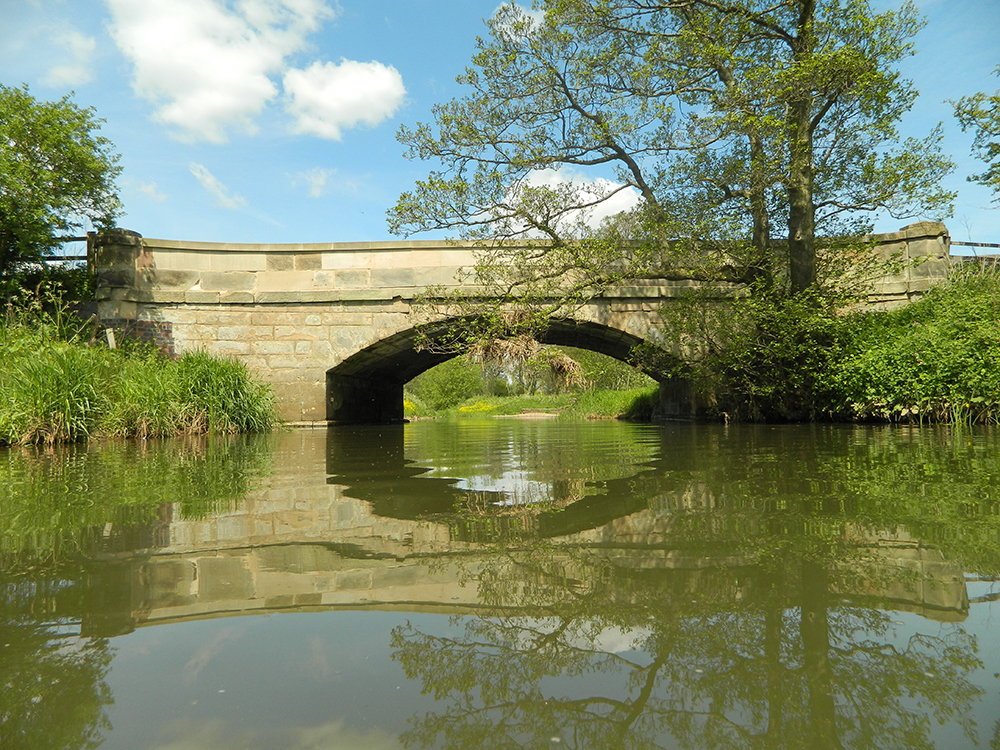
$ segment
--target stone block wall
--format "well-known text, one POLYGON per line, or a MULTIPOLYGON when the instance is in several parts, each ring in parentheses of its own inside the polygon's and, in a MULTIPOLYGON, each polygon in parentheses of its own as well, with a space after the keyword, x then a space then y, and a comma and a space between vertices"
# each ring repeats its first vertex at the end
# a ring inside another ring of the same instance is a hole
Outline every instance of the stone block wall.
POLYGON ((138 303, 181 304, 275 304, 410 299, 432 287, 458 285, 460 272, 475 265, 472 246, 430 241, 373 243, 333 243, 290 245, 260 245, 184 242, 143 238, 132 232, 118 230, 98 237, 95 243, 98 301, 128 312, 138 303))
POLYGON ((924 294, 934 285, 947 278, 950 261, 950 238, 946 227, 943 223, 926 221, 908 225, 897 232, 873 236, 876 256, 884 260, 899 263, 900 272, 874 280, 868 296, 869 305, 880 308, 888 308, 898 306, 924 294))

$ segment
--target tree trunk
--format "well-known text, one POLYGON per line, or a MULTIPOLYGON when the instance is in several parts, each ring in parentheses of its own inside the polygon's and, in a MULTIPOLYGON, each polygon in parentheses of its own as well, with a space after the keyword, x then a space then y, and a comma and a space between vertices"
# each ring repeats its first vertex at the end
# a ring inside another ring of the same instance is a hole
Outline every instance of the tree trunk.
POLYGON ((751 262, 751 276, 755 279, 763 280, 769 288, 773 283, 770 224, 766 198, 766 180, 767 174, 765 149, 762 138, 758 135, 752 133, 749 137, 750 143, 750 184, 749 188, 750 200, 750 209, 753 222, 753 233, 752 240, 755 256, 751 262))
POLYGON ((841 745, 837 731, 836 710, 833 692, 833 673, 829 658, 830 640, 828 616, 827 573, 823 565, 803 560, 801 577, 802 597, 800 628, 804 657, 805 676, 808 693, 808 705, 811 746, 817 750, 840 750, 841 745))
MULTIPOLYGON (((789 202, 788 235, 790 289, 793 294, 806 290, 816 283, 815 210, 813 192, 813 138, 811 116, 811 87, 808 80, 808 73, 803 73, 807 80, 793 81, 786 120, 789 155, 789 167, 788 198, 789 202)), ((815 14, 815 0, 799 0, 799 16, 796 36, 793 43, 793 69, 804 71, 808 69, 808 57, 814 53, 815 41, 812 27, 815 14)))

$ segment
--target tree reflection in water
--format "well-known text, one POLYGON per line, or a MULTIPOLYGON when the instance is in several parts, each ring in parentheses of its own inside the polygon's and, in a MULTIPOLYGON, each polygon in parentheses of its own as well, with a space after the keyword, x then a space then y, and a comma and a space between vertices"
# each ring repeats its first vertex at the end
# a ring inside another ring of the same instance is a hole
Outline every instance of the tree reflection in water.
MULTIPOLYGON (((398 626, 393 633, 394 660, 440 703, 413 719, 403 739, 409 747, 494 748, 564 746, 575 748, 932 748, 939 721, 974 739, 973 714, 983 692, 972 680, 979 667, 976 639, 958 624, 970 611, 962 573, 1000 575, 1000 435, 949 436, 920 432, 818 428, 724 430, 714 427, 593 429, 560 427, 558 451, 546 453, 541 428, 489 426, 492 452, 479 452, 469 426, 457 445, 450 425, 332 431, 325 455, 330 493, 319 492, 321 529, 349 532, 335 554, 325 536, 301 545, 301 557, 276 536, 273 554, 253 556, 272 572, 317 573, 330 588, 308 592, 313 607, 320 593, 370 593, 335 589, 328 560, 350 552, 367 569, 463 568, 470 596, 456 604, 457 580, 441 606, 465 613, 450 626, 398 626), (485 480, 517 474, 550 494, 515 503, 485 480), (409 520, 383 528, 367 514, 338 516, 362 501, 376 514, 409 520), (894 612, 919 611, 941 624, 894 612), (533 459, 509 470, 510 457, 533 459)), ((177 566, 167 559, 159 577, 143 578, 143 551, 161 543, 177 501, 184 516, 199 517, 239 505, 240 497, 272 463, 270 444, 220 441, 169 456, 139 445, 72 450, 61 461, 43 454, 10 454, 0 508, 0 748, 95 747, 106 727, 109 636, 129 632, 154 600, 174 602, 177 566)), ((213 589, 209 575, 183 594, 211 604, 241 563, 234 554, 213 589)), ((218 601, 243 601, 230 589, 218 601)), ((281 498, 298 476, 274 490, 281 498)))
POLYGON ((109 671, 113 653, 107 640, 82 638, 72 623, 59 613, 66 600, 78 595, 78 583, 48 573, 38 576, 0 574, 0 746, 6 750, 89 750, 103 743, 102 732, 111 728, 105 712, 114 700, 105 679, 109 671))
MULTIPOLYGON (((436 634, 406 625, 393 630, 393 658, 439 702, 442 709, 414 718, 403 739, 407 747, 492 748, 563 746, 573 748, 934 748, 933 725, 954 722, 972 743, 977 740, 970 710, 985 692, 970 680, 980 666, 976 638, 957 624, 921 623, 916 632, 899 626, 893 613, 931 592, 925 613, 959 590, 953 612, 939 611, 940 619, 963 619, 968 606, 958 566, 941 576, 943 563, 921 567, 901 553, 926 553, 899 523, 904 517, 955 548, 970 540, 966 559, 995 562, 987 533, 974 531, 975 517, 883 481, 901 470, 898 453, 866 455, 851 466, 850 449, 824 456, 811 445, 796 452, 792 445, 780 474, 749 460, 709 475, 675 461, 668 472, 659 466, 630 481, 647 506, 616 525, 617 533, 592 534, 583 544, 568 537, 499 539, 492 552, 468 567, 486 610, 436 634)), ((965 474, 971 484, 995 474, 994 461, 985 475, 965 474)), ((934 473, 930 462, 917 468, 934 473)))
POLYGON ((404 739, 408 746, 463 748, 543 747, 554 738, 572 748, 652 748, 676 746, 707 748, 931 748, 930 719, 965 721, 964 717, 982 691, 967 679, 978 665, 975 639, 957 626, 946 635, 917 634, 898 640, 889 613, 847 601, 832 593, 830 566, 814 560, 800 560, 783 575, 759 570, 714 570, 711 575, 678 575, 676 570, 626 574, 583 552, 571 556, 572 577, 542 564, 534 553, 508 553, 496 555, 477 576, 482 594, 494 600, 489 611, 465 621, 462 635, 423 633, 408 625, 393 631, 394 656, 408 675, 448 708, 416 719, 404 739), (747 598, 733 597, 732 578, 743 578, 735 587, 747 598))
POLYGON ((131 588, 127 566, 106 563, 116 552, 152 546, 163 521, 164 508, 174 500, 187 516, 202 516, 240 500, 254 479, 265 472, 271 451, 264 439, 226 437, 68 446, 55 451, 5 449, 0 464, 0 747, 4 750, 83 750, 100 747, 111 728, 106 712, 114 700, 106 680, 114 653, 107 637, 134 629, 127 603, 110 601, 131 588))

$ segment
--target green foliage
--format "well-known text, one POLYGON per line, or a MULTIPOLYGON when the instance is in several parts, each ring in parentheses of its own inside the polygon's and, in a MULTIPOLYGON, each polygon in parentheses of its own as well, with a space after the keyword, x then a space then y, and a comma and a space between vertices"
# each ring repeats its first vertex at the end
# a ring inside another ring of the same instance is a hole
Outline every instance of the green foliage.
POLYGON ((968 265, 954 268, 949 282, 935 287, 922 298, 894 311, 844 313, 843 304, 834 304, 834 298, 811 292, 792 296, 764 294, 759 291, 737 298, 717 297, 702 291, 664 307, 664 326, 669 340, 680 341, 686 354, 676 363, 653 346, 640 353, 649 365, 691 381, 707 413, 736 421, 771 421, 831 419, 914 421, 1000 422, 1000 273, 994 268, 968 265))
POLYGON ((635 367, 599 353, 571 347, 543 347, 530 340, 492 341, 489 352, 481 346, 476 354, 457 357, 422 374, 408 383, 404 397, 404 413, 410 417, 426 417, 445 411, 464 416, 518 414, 525 410, 562 409, 577 418, 629 416, 634 419, 649 421, 653 402, 646 403, 636 395, 655 388, 655 382, 635 367))
POLYGON ((598 352, 571 347, 561 347, 562 350, 581 365, 583 376, 589 389, 619 391, 652 387, 655 381, 638 368, 634 366, 598 352))
POLYGON ((76 231, 88 224, 99 229, 111 228, 122 211, 114 182, 121 171, 111 143, 96 133, 102 124, 91 108, 81 108, 66 97, 56 102, 38 101, 28 93, 27 87, 13 88, 0 85, 0 281, 9 291, 11 275, 38 260, 59 245, 59 237, 76 231))
POLYGON ((608 419, 623 418, 632 421, 652 422, 658 391, 655 385, 654 387, 638 388, 623 390, 592 390, 582 394, 571 405, 561 412, 560 416, 565 418, 608 419))
POLYGON ((451 413, 463 416, 503 416, 516 415, 526 412, 555 412, 566 407, 574 401, 573 395, 564 393, 562 394, 526 394, 507 396, 479 396, 468 399, 459 405, 451 413))
POLYGON ((483 379, 479 365, 465 356, 460 356, 429 369, 408 383, 407 389, 424 404, 433 410, 443 410, 456 406, 469 397, 483 393, 483 379))
POLYGON ((409 418, 425 418, 433 416, 434 410, 429 407, 417 396, 407 389, 403 393, 403 401, 404 417, 409 418))
MULTIPOLYGON (((974 134, 972 153, 987 165, 987 169, 983 173, 969 176, 969 181, 974 181, 991 188, 996 196, 994 202, 1000 203, 1000 90, 989 96, 981 92, 971 96, 963 97, 952 104, 963 131, 972 130, 974 134)), ((1000 76, 1000 66, 994 72, 1000 76)))
MULTIPOLYGON (((757 287, 744 296, 717 296, 709 290, 694 292, 665 306, 662 312, 667 340, 681 341, 687 352, 683 360, 671 366, 669 359, 651 363, 649 367, 668 368, 672 375, 692 380, 701 402, 713 413, 737 421, 811 420, 829 413, 831 396, 829 380, 841 348, 841 322, 834 299, 815 289, 792 296, 757 287)), ((649 360, 656 352, 644 354, 649 360)))
POLYGON ((480 363, 489 393, 499 395, 516 395, 542 393, 557 393, 576 390, 587 385, 582 368, 578 362, 559 347, 541 345, 530 336, 521 336, 511 339, 481 341, 470 352, 472 359, 480 363))
POLYGON ((226 511, 248 491, 256 479, 270 470, 272 451, 266 436, 186 436, 175 441, 122 441, 67 445, 50 452, 31 447, 9 448, 0 467, 0 553, 5 571, 13 567, 6 556, 22 552, 37 566, 49 566, 64 558, 91 551, 108 523, 124 527, 155 523, 163 503, 178 503, 184 518, 197 518, 211 512, 226 511))
MULTIPOLYGON (((30 290, 44 300, 55 298, 69 302, 94 300, 94 276, 87 267, 75 262, 71 264, 49 263, 24 267, 13 273, 3 282, 9 298, 22 297, 26 290, 30 290)), ((52 305, 46 302, 47 307, 51 309, 52 305)))
POLYGON ((912 52, 909 41, 922 25, 914 5, 907 1, 898 11, 874 12, 866 0, 790 0, 786 2, 691 0, 681 3, 638 3, 633 0, 541 0, 530 14, 515 3, 503 4, 487 22, 490 36, 479 41, 472 65, 460 79, 468 94, 434 107, 434 123, 399 130, 408 156, 442 163, 389 211, 391 231, 402 234, 442 228, 482 241, 472 281, 490 293, 427 299, 430 304, 466 322, 462 342, 539 334, 552 316, 570 318, 581 305, 614 285, 639 278, 688 277, 735 280, 803 292, 820 279, 816 235, 855 236, 868 229, 864 217, 882 209, 897 218, 949 214, 952 197, 938 183, 954 166, 940 151, 941 131, 901 143, 896 123, 912 105, 917 91, 893 69, 912 52))
POLYGON ((920 300, 896 311, 855 316, 851 321, 850 345, 837 372, 837 390, 842 394, 844 411, 854 418, 879 418, 897 420, 1000 421, 1000 273, 995 269, 971 265, 953 270, 950 283, 934 288, 920 300))

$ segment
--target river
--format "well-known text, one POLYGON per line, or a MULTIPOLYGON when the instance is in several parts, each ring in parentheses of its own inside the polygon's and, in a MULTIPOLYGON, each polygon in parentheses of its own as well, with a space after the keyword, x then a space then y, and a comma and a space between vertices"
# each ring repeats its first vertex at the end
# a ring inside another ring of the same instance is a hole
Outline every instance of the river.
POLYGON ((135 750, 384 750, 400 748, 997 748, 1000 744, 1000 454, 1000 430, 984 429, 836 426, 633 425, 620 423, 474 419, 284 432, 266 436, 93 443, 50 450, 14 449, 0 453, 0 749, 135 750))

